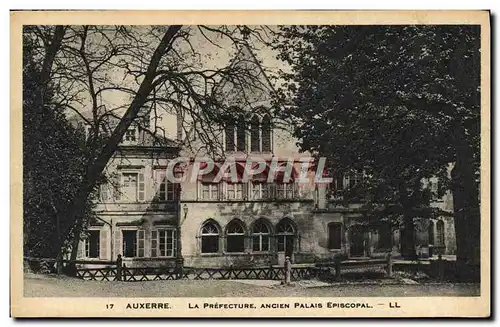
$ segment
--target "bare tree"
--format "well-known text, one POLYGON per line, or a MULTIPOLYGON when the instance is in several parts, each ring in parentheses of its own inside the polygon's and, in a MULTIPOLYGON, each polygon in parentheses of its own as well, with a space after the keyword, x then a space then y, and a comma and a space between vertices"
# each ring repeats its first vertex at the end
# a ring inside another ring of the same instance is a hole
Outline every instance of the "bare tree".
MULTIPOLYGON (((193 133, 208 147, 208 153, 221 153, 223 146, 214 141, 222 126, 233 120, 238 110, 227 101, 236 93, 240 108, 260 101, 260 93, 268 91, 269 87, 262 78, 262 68, 239 53, 251 47, 250 39, 265 39, 266 28, 241 26, 133 26, 33 26, 24 31, 41 45, 36 55, 43 64, 44 81, 57 85, 58 93, 55 97, 59 107, 63 107, 74 114, 90 128, 87 144, 88 154, 86 169, 76 197, 60 214, 60 219, 71 219, 75 222, 70 230, 61 231, 65 236, 61 242, 69 242, 72 246, 71 260, 76 258, 78 241, 84 226, 83 211, 86 199, 91 193, 132 122, 144 119, 143 115, 153 115, 152 135, 156 135, 158 118, 164 113, 176 113, 188 118, 198 127, 186 132, 193 133), (209 64, 211 54, 201 50, 206 44, 225 51, 227 58, 225 63, 213 66, 209 64)), ((44 91, 40 90, 40 104, 43 100, 44 91)))

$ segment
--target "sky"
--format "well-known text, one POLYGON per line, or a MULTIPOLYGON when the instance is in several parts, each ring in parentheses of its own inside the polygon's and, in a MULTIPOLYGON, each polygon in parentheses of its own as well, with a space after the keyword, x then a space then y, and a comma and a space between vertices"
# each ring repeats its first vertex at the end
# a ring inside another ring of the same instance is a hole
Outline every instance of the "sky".
MULTIPOLYGON (((187 26, 183 29, 189 29, 193 35, 189 37, 190 44, 182 40, 177 40, 175 48, 181 52, 183 52, 186 57, 185 61, 198 66, 202 69, 215 69, 223 67, 227 65, 236 52, 236 48, 232 42, 228 37, 222 37, 215 33, 205 30, 205 37, 196 26, 187 26), (191 45, 197 55, 194 55, 190 50, 191 45), (206 37, 210 38, 214 44, 211 43, 206 37)), ((276 58, 277 53, 269 46, 264 43, 270 41, 272 36, 268 31, 264 33, 264 30, 277 30, 277 26, 251 26, 252 29, 258 30, 263 40, 256 37, 251 36, 248 41, 254 49, 253 53, 261 62, 263 69, 271 75, 277 72, 279 68, 285 68, 283 63, 276 58)), ((98 100, 100 105, 105 105, 107 109, 112 108, 121 108, 115 113, 123 113, 130 102, 131 96, 125 93, 114 90, 112 91, 104 92, 98 100)), ((138 26, 132 27, 136 32, 147 33, 142 40, 150 39, 149 45, 150 51, 143 51, 142 64, 143 70, 149 61, 148 55, 152 54, 159 42, 159 37, 156 38, 148 34, 151 27, 138 26)), ((171 138, 175 138, 176 134, 176 123, 175 116, 164 111, 158 110, 158 113, 162 113, 158 125, 164 129, 167 137, 171 138)), ((130 78, 124 78, 124 70, 108 71, 108 76, 116 83, 121 86, 131 85, 131 88, 138 89, 136 82, 130 78)), ((88 93, 83 93, 83 104, 75 104, 76 108, 87 116, 91 113, 90 108, 90 98, 88 93)), ((165 27, 155 27, 158 36, 167 29, 165 27)))

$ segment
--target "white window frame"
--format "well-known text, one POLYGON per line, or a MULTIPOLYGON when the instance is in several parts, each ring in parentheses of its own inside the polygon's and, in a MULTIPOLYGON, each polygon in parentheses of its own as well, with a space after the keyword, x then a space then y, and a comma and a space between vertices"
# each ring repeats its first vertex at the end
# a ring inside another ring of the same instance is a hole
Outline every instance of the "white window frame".
POLYGON ((267 253, 271 251, 271 232, 270 228, 267 224, 263 223, 266 227, 268 232, 267 233, 259 232, 254 232, 254 228, 255 226, 252 227, 251 234, 251 248, 252 252, 257 253, 267 253), (263 250, 263 244, 262 240, 264 236, 268 236, 268 241, 267 245, 268 249, 267 250, 263 250), (254 243, 255 237, 258 237, 258 240, 259 250, 254 250, 254 243))
POLYGON ((138 142, 139 137, 138 128, 137 126, 135 127, 129 127, 125 132, 122 143, 125 144, 131 145, 139 143, 138 142), (130 132, 133 131, 133 135, 134 139, 133 140, 127 139, 129 136, 129 132, 130 132))
POLYGON ((201 181, 198 183, 199 187, 199 200, 215 201, 222 200, 220 199, 222 183, 217 183, 205 182, 201 181), (208 197, 204 197, 204 187, 208 185, 208 197), (217 193, 215 197, 213 197, 213 192, 217 193))
POLYGON ((296 192, 295 187, 295 183, 276 183, 276 198, 279 199, 291 199, 295 198, 295 194, 296 192), (281 187, 283 187, 282 192, 283 190, 283 196, 280 196, 279 192, 281 187))
POLYGON ((120 231, 122 251, 122 256, 125 258, 136 258, 145 257, 145 234, 143 239, 144 240, 143 249, 143 256, 139 256, 140 249, 139 244, 140 239, 139 234, 139 232, 143 232, 145 233, 145 230, 136 228, 121 228, 120 231), (131 257, 125 256, 125 250, 124 245, 125 247, 124 237, 124 233, 122 232, 135 232, 135 256, 131 257))
POLYGON ((175 227, 159 227, 151 230, 151 238, 150 242, 151 250, 151 257, 158 258, 174 258, 177 253, 177 232, 175 227), (165 234, 163 238, 165 240, 165 244, 164 255, 161 255, 160 244, 161 238, 160 233, 164 232, 165 234), (168 255, 168 244, 167 240, 169 239, 169 233, 171 240, 171 255, 168 255))
POLYGON ((121 170, 120 173, 121 182, 120 184, 121 202, 129 202, 134 203, 139 202, 139 177, 140 171, 138 170, 121 170), (130 199, 126 198, 128 194, 127 195, 124 191, 125 187, 125 175, 131 175, 134 174, 136 175, 136 190, 135 199, 130 199))
POLYGON ((112 191, 110 183, 103 183, 99 185, 99 200, 101 203, 105 203, 109 202, 113 200, 112 191))
POLYGON ((277 225, 276 236, 277 247, 276 250, 279 253, 286 253, 287 241, 287 239, 291 237, 294 249, 296 244, 297 238, 297 232, 294 226, 289 222, 284 223, 288 224, 291 229, 291 231, 287 230, 281 232, 278 230, 280 223, 277 225), (279 241, 282 236, 284 241, 283 244, 283 250, 280 250, 280 241, 279 241))
POLYGON ((89 235, 83 239, 83 252, 84 258, 98 259, 100 258, 101 244, 100 245, 101 239, 100 234, 100 230, 96 229, 89 229, 88 232, 95 232, 98 234, 97 251, 97 256, 95 257, 90 257, 90 248, 89 235))
POLYGON ((272 183, 263 182, 257 181, 252 181, 251 184, 251 198, 255 200, 267 200, 272 199, 273 195, 271 194, 272 192, 272 183), (267 191, 267 197, 262 197, 264 186, 265 184, 267 191), (255 191, 257 191, 257 198, 255 195, 255 191))
POLYGON ((226 182, 224 183, 225 185, 224 198, 231 201, 240 201, 244 199, 243 194, 243 189, 245 185, 242 183, 232 183, 226 182), (234 192, 234 196, 232 197, 229 196, 230 192, 234 192))
POLYGON ((158 195, 155 199, 160 202, 171 201, 176 200, 175 188, 175 184, 168 181, 166 168, 159 168, 157 167, 153 169, 154 177, 155 198, 158 195), (166 185, 162 196, 162 192, 160 192, 162 184, 166 185))

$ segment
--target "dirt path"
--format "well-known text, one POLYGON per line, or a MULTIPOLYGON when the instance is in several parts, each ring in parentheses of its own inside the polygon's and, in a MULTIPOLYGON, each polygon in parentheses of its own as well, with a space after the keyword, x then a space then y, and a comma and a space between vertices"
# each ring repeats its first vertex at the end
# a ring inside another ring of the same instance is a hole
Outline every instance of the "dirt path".
POLYGON ((247 281, 199 280, 182 280, 131 282, 85 281, 73 278, 65 277, 29 276, 24 279, 24 294, 28 297, 281 297, 285 296, 308 297, 335 297, 400 296, 476 296, 480 295, 479 284, 429 284, 407 285, 365 285, 357 284, 314 287, 298 283, 293 286, 281 286, 273 282, 247 281))

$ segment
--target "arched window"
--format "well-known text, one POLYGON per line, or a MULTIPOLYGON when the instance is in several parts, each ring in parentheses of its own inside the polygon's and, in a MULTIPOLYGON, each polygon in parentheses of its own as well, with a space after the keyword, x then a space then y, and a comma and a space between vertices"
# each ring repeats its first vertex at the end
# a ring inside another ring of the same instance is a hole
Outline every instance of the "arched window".
POLYGON ((240 221, 235 219, 230 222, 227 226, 226 231, 226 250, 228 253, 241 252, 245 252, 245 229, 243 225, 240 221))
POLYGON ((241 118, 237 126, 237 151, 242 151, 242 152, 246 151, 246 124, 244 120, 244 118, 241 118))
POLYGON ((254 224, 252 230, 252 250, 255 252, 263 252, 270 251, 270 229, 268 224, 262 219, 258 219, 254 224))
POLYGON ((252 116, 251 125, 251 151, 254 152, 259 152, 260 150, 260 126, 259 119, 257 115, 252 116))
POLYGON ((201 231, 201 253, 219 253, 219 244, 220 230, 217 224, 213 221, 209 220, 203 224, 201 231))
POLYGON ((265 115, 262 120, 262 151, 265 152, 270 152, 271 150, 271 121, 269 115, 265 115))
POLYGON ((428 232, 428 244, 430 245, 434 245, 435 240, 434 239, 434 223, 433 221, 429 221, 428 232))
POLYGON ((443 246, 445 243, 445 239, 444 222, 441 220, 439 220, 436 225, 437 235, 437 245, 439 246, 443 246))
POLYGON ((278 252, 285 252, 285 255, 289 256, 293 253, 294 249, 294 243, 296 231, 292 223, 289 219, 282 219, 278 224, 276 228, 278 252))
POLYGON ((226 151, 234 151, 235 145, 235 140, 234 136, 235 132, 235 128, 233 124, 228 124, 225 129, 225 145, 226 151))

